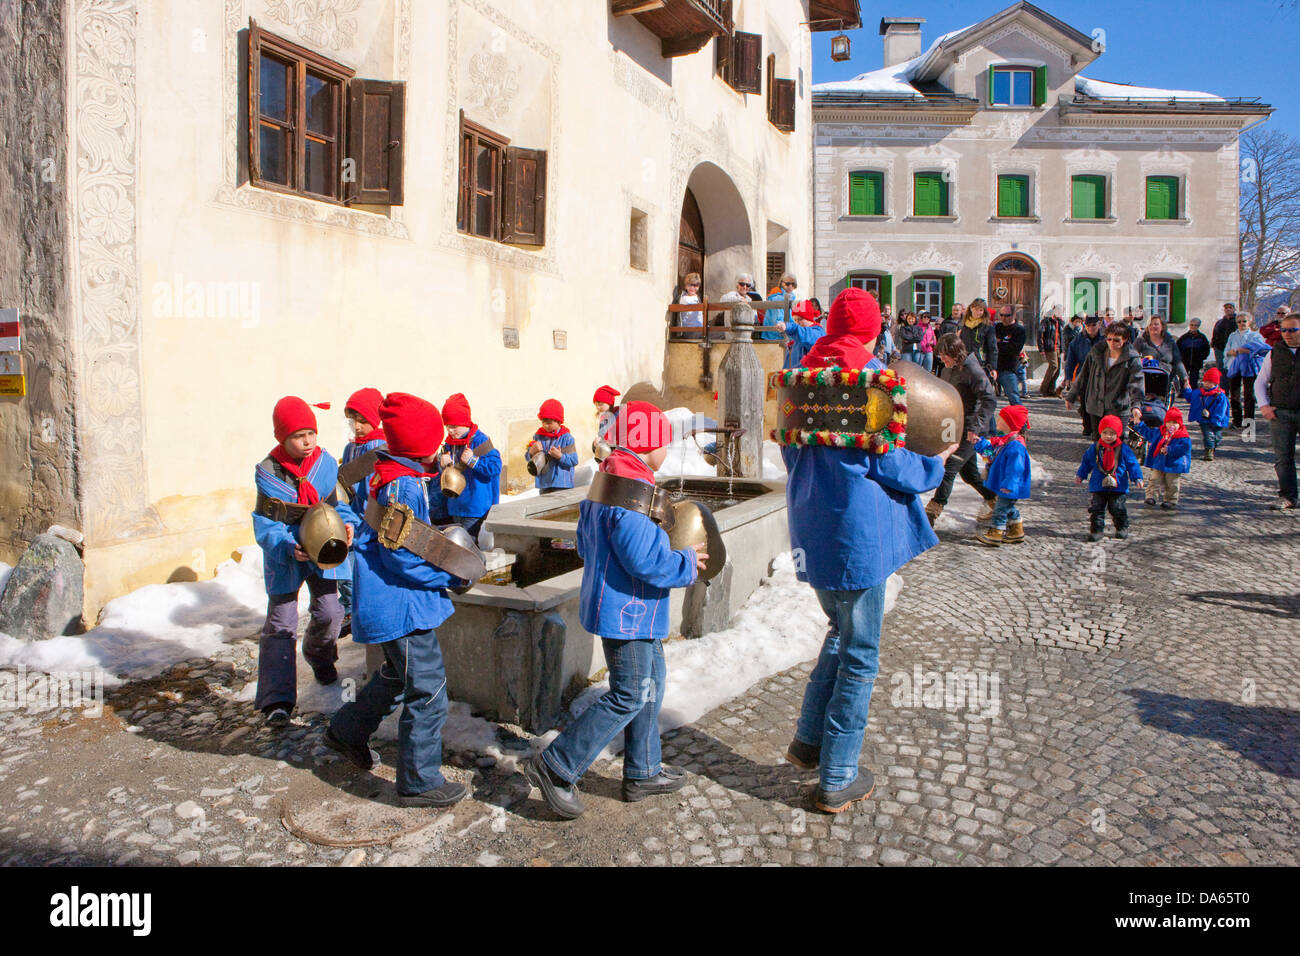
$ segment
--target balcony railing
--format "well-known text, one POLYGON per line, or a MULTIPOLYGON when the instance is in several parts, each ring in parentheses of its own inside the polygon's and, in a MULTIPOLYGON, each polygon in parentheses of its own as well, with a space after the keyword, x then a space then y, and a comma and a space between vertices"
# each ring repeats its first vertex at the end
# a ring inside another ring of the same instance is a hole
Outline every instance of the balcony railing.
POLYGON ((661 39, 662 54, 665 58, 696 53, 715 36, 730 34, 732 28, 727 16, 729 0, 614 0, 610 12, 615 16, 634 15, 639 22, 661 39))

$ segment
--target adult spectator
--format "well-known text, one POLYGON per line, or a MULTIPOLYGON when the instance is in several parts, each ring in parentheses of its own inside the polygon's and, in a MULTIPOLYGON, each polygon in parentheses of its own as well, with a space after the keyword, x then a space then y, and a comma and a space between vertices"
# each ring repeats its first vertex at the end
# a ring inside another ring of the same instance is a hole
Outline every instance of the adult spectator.
MULTIPOLYGON (((1095 314, 1083 318, 1082 329, 1072 342, 1066 354, 1063 372, 1062 394, 1077 378, 1079 370, 1090 351, 1102 340, 1103 330, 1101 317, 1095 314)), ((1083 435, 1091 434, 1086 412, 1080 407, 1083 435)))
POLYGON ((1061 360, 1063 365, 1065 355, 1078 335, 1082 333, 1086 317, 1083 313, 1076 313, 1065 326, 1065 339, 1063 345, 1061 360))
MULTIPOLYGON (((782 311, 774 309, 763 310, 761 321, 762 331, 756 331, 754 338, 761 341, 779 341, 782 337, 781 332, 775 328, 777 323, 783 321, 785 315, 782 311)), ((795 298, 794 289, 797 284, 791 275, 783 275, 780 281, 780 293, 774 294, 771 298, 788 300, 793 305, 795 298)), ((745 275, 749 280, 749 298, 758 301, 762 301, 763 297, 755 288, 751 276, 745 275)))
POLYGON ((1271 423, 1271 436, 1275 470, 1278 479, 1279 499, 1269 506, 1274 510, 1291 510, 1297 507, 1297 477, 1295 459, 1295 447, 1300 425, 1300 315, 1292 312, 1279 322, 1280 340, 1264 359, 1255 381, 1254 390, 1261 415, 1271 423))
MULTIPOLYGON (((1126 309, 1124 314, 1120 322, 1120 326, 1124 329, 1128 337, 1128 344, 1133 344, 1141 330, 1141 325, 1135 309, 1126 309)), ((1107 325, 1108 332, 1110 327, 1111 323, 1107 325)))
POLYGON ((1210 338, 1211 346, 1215 356, 1215 363, 1225 375, 1227 368, 1224 354, 1228 337, 1236 330, 1237 325, 1235 304, 1230 303, 1223 303, 1223 314, 1213 328, 1210 338))
POLYGON ((1103 339, 1089 351, 1078 371, 1077 377, 1064 396, 1067 409, 1075 402, 1080 402, 1085 414, 1084 421, 1087 434, 1095 440, 1099 437, 1097 425, 1105 415, 1116 415, 1122 420, 1128 418, 1135 422, 1140 419, 1144 390, 1141 360, 1136 350, 1127 342, 1127 334, 1122 321, 1107 328, 1103 339))
POLYGON ((1210 340, 1200 331, 1201 320, 1194 316, 1189 322, 1189 330, 1178 339, 1178 349, 1188 376, 1190 388, 1199 388, 1200 373, 1211 352, 1210 340))
MULTIPOLYGON (((1168 384, 1176 394, 1181 394, 1188 377, 1178 346, 1174 339, 1166 333, 1163 316, 1153 315, 1148 323, 1147 328, 1138 338, 1134 345, 1141 358, 1154 358, 1169 378, 1168 384)), ((1168 401, 1168 394, 1161 396, 1162 401, 1168 401)))
POLYGON ((974 355, 991 381, 995 381, 998 353, 996 338, 991 316, 988 312, 984 298, 977 298, 966 308, 958 332, 968 353, 974 355))
POLYGON ((897 346, 903 359, 918 365, 923 364, 920 354, 921 341, 924 336, 924 328, 919 324, 918 317, 914 312, 904 311, 901 315, 898 331, 897 346))
POLYGON ((1026 331, 1023 325, 1017 322, 1010 307, 1004 307, 1001 311, 998 324, 995 328, 996 340, 996 356, 997 388, 1007 399, 1010 405, 1022 404, 1020 392, 1019 375, 1021 353, 1026 341, 1026 331))
POLYGON ((1259 332, 1267 344, 1271 347, 1281 340, 1280 323, 1289 313, 1289 309, 1285 306, 1281 306, 1276 310, 1274 318, 1264 325, 1260 327, 1259 332))
POLYGON ((976 358, 968 353, 958 334, 952 333, 940 337, 935 350, 942 365, 938 376, 953 386, 962 398, 964 418, 962 438, 957 448, 946 461, 943 479, 925 510, 932 526, 943 511, 950 497, 955 479, 958 475, 984 498, 984 506, 976 521, 988 521, 991 517, 995 496, 984 487, 973 444, 991 428, 997 401, 995 389, 976 358))
POLYGON ((964 306, 960 303, 954 303, 948 317, 944 318, 938 325, 936 332, 937 337, 941 338, 945 335, 951 333, 959 333, 964 315, 964 306))
POLYGON ((1067 343, 1066 323, 1061 319, 1058 308, 1054 308, 1040 321, 1038 335, 1038 349, 1049 365, 1040 384, 1040 395, 1047 396, 1055 395, 1057 379, 1060 372, 1063 351, 1067 343))
POLYGON ((929 312, 922 312, 918 317, 918 324, 922 330, 922 336, 920 344, 920 353, 921 365, 927 371, 933 372, 934 366, 934 350, 938 338, 935 332, 935 327, 929 312))
POLYGON ((1254 419, 1255 405, 1254 385, 1263 360, 1269 349, 1261 334, 1254 329, 1250 315, 1240 312, 1235 316, 1238 328, 1228 338, 1224 352, 1228 365, 1229 392, 1232 417, 1232 428, 1241 429, 1243 422, 1243 389, 1244 391, 1245 419, 1254 419))
MULTIPOLYGON (((699 340, 703 334, 703 314, 699 311, 673 313, 675 324, 684 327, 675 332, 674 338, 685 340, 699 340)), ((701 275, 692 271, 683 278, 682 291, 677 300, 677 304, 700 304, 701 275)))

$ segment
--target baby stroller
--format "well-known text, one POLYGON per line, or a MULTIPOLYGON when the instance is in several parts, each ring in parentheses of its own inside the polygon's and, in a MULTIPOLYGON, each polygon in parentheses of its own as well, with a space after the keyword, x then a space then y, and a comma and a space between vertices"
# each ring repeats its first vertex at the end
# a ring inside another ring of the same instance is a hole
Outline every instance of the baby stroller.
POLYGON ((1155 358, 1148 357, 1142 360, 1145 399, 1142 404, 1142 422, 1150 427, 1159 428, 1163 425, 1165 415, 1172 399, 1172 384, 1170 372, 1155 358))

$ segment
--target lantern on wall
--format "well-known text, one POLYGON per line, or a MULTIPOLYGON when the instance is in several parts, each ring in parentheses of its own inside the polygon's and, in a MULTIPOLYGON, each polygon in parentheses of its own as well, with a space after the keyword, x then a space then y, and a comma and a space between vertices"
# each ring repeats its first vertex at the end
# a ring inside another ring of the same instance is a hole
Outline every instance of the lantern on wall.
POLYGON ((848 36, 842 32, 842 25, 841 32, 832 38, 831 43, 831 56, 832 60, 838 62, 850 60, 850 40, 848 36))

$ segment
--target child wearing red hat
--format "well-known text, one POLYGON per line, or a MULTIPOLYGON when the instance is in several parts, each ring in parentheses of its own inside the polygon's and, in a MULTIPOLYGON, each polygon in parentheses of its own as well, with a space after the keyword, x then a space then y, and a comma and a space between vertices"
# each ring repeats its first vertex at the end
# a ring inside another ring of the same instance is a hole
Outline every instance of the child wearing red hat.
MULTIPOLYGON (((644 512, 587 498, 581 503, 576 546, 584 564, 580 601, 581 626, 602 639, 610 690, 573 720, 548 747, 525 763, 522 771, 555 814, 570 820, 585 811, 575 786, 597 756, 621 732, 624 738, 623 799, 630 802, 678 790, 687 782, 684 773, 662 763, 658 719, 664 697, 666 673, 662 644, 669 627, 669 589, 692 584, 709 558, 702 547, 671 550, 667 533, 644 512)), ((654 486, 654 472, 663 464, 672 435, 672 425, 659 409, 647 402, 635 401, 621 405, 609 438, 615 447, 600 466, 600 472, 654 486)))
MULTIPOLYGON (((444 498, 448 515, 477 539, 490 508, 499 502, 499 477, 502 467, 501 457, 486 434, 473 423, 470 405, 462 392, 448 397, 442 409, 442 419, 448 433, 439 457, 435 483, 440 480, 442 470, 453 467, 459 468, 465 479, 465 488, 456 497, 444 498)), ((431 484, 431 496, 435 490, 431 484)))
MULTIPOLYGON (((399 721, 396 787, 402 806, 443 808, 458 802, 467 792, 465 785, 445 779, 442 773, 442 730, 448 711, 445 668, 435 630, 454 610, 444 589, 460 585, 460 580, 400 545, 391 547, 380 541, 374 528, 366 521, 357 534, 353 641, 381 646, 385 662, 352 700, 334 714, 324 734, 324 744, 367 771, 373 766, 368 742, 384 718, 400 704, 405 706, 399 721)), ((429 524, 429 509, 425 488, 429 475, 424 466, 435 460, 445 430, 437 407, 411 394, 390 392, 378 409, 387 440, 368 483, 368 493, 380 507, 407 509, 413 519, 429 524)))
POLYGON ((572 434, 564 425, 564 408, 558 400, 548 399, 541 404, 538 415, 540 426, 528 444, 526 452, 530 457, 540 453, 545 456, 544 465, 536 472, 535 483, 541 494, 547 494, 573 487, 573 471, 578 463, 575 441, 572 434))
POLYGON ((1129 521, 1125 497, 1128 493, 1130 484, 1139 489, 1143 487, 1141 468, 1131 447, 1121 440, 1124 425, 1117 415, 1106 415, 1099 422, 1099 440, 1086 449, 1076 476, 1076 484, 1081 484, 1085 478, 1089 480, 1089 490, 1092 496, 1089 508, 1090 523, 1089 542, 1102 540, 1105 523, 1105 516, 1108 510, 1115 527, 1115 537, 1122 539, 1128 538, 1129 521))
POLYGON ((1166 412, 1162 428, 1154 428, 1139 421, 1134 427, 1146 441, 1146 486, 1145 505, 1154 506, 1159 498, 1164 498, 1160 503, 1163 509, 1172 510, 1177 508, 1181 475, 1190 472, 1191 439, 1184 425, 1182 413, 1176 408, 1171 408, 1166 412))
POLYGON ((1188 388, 1183 391, 1183 397, 1189 404, 1189 418, 1199 424, 1202 433, 1204 446, 1203 461, 1213 461, 1215 451, 1220 443, 1223 429, 1230 424, 1230 408, 1228 396, 1220 386, 1222 374, 1218 368, 1211 367, 1202 374, 1200 388, 1188 388))
POLYGON ((1017 506, 1018 500, 1029 499, 1031 492, 1031 462, 1027 449, 1024 433, 1029 428, 1027 408, 1019 405, 1011 405, 1002 409, 997 416, 1000 434, 993 438, 981 438, 974 446, 976 452, 991 458, 984 484, 985 488, 996 495, 989 527, 977 536, 977 540, 988 546, 1022 543, 1025 537, 1022 518, 1017 506))
POLYGON ((620 392, 609 385, 603 385, 596 390, 593 396, 593 402, 597 418, 596 435, 592 445, 593 452, 599 460, 608 450, 608 446, 601 447, 604 442, 604 433, 613 422, 617 413, 617 402, 620 392))
MULTIPOLYGON (((340 470, 351 462, 385 446, 385 440, 378 414, 378 408, 383 399, 382 393, 376 388, 362 388, 353 393, 345 403, 345 416, 353 436, 346 446, 340 461, 340 470)), ((339 637, 349 636, 351 630, 352 592, 351 577, 338 581, 338 596, 344 612, 344 617, 339 637)), ((345 488, 349 496, 349 502, 358 516, 364 512, 368 475, 358 479, 345 488)))
MULTIPOLYGON (((322 569, 313 563, 299 541, 300 524, 306 508, 324 502, 335 507, 346 526, 349 546, 359 519, 347 503, 338 499, 336 490, 338 466, 334 458, 317 444, 317 421, 311 407, 298 396, 282 397, 273 410, 273 427, 277 444, 255 469, 257 502, 253 517, 255 539, 262 549, 268 609, 259 642, 258 677, 255 705, 273 726, 287 725, 296 702, 296 645, 299 591, 305 581, 311 594, 310 621, 303 640, 303 653, 319 683, 328 685, 337 681, 337 641, 344 613, 337 595, 338 583, 352 577, 351 556, 335 568, 322 569)), ((327 409, 328 402, 314 406, 327 409)))

